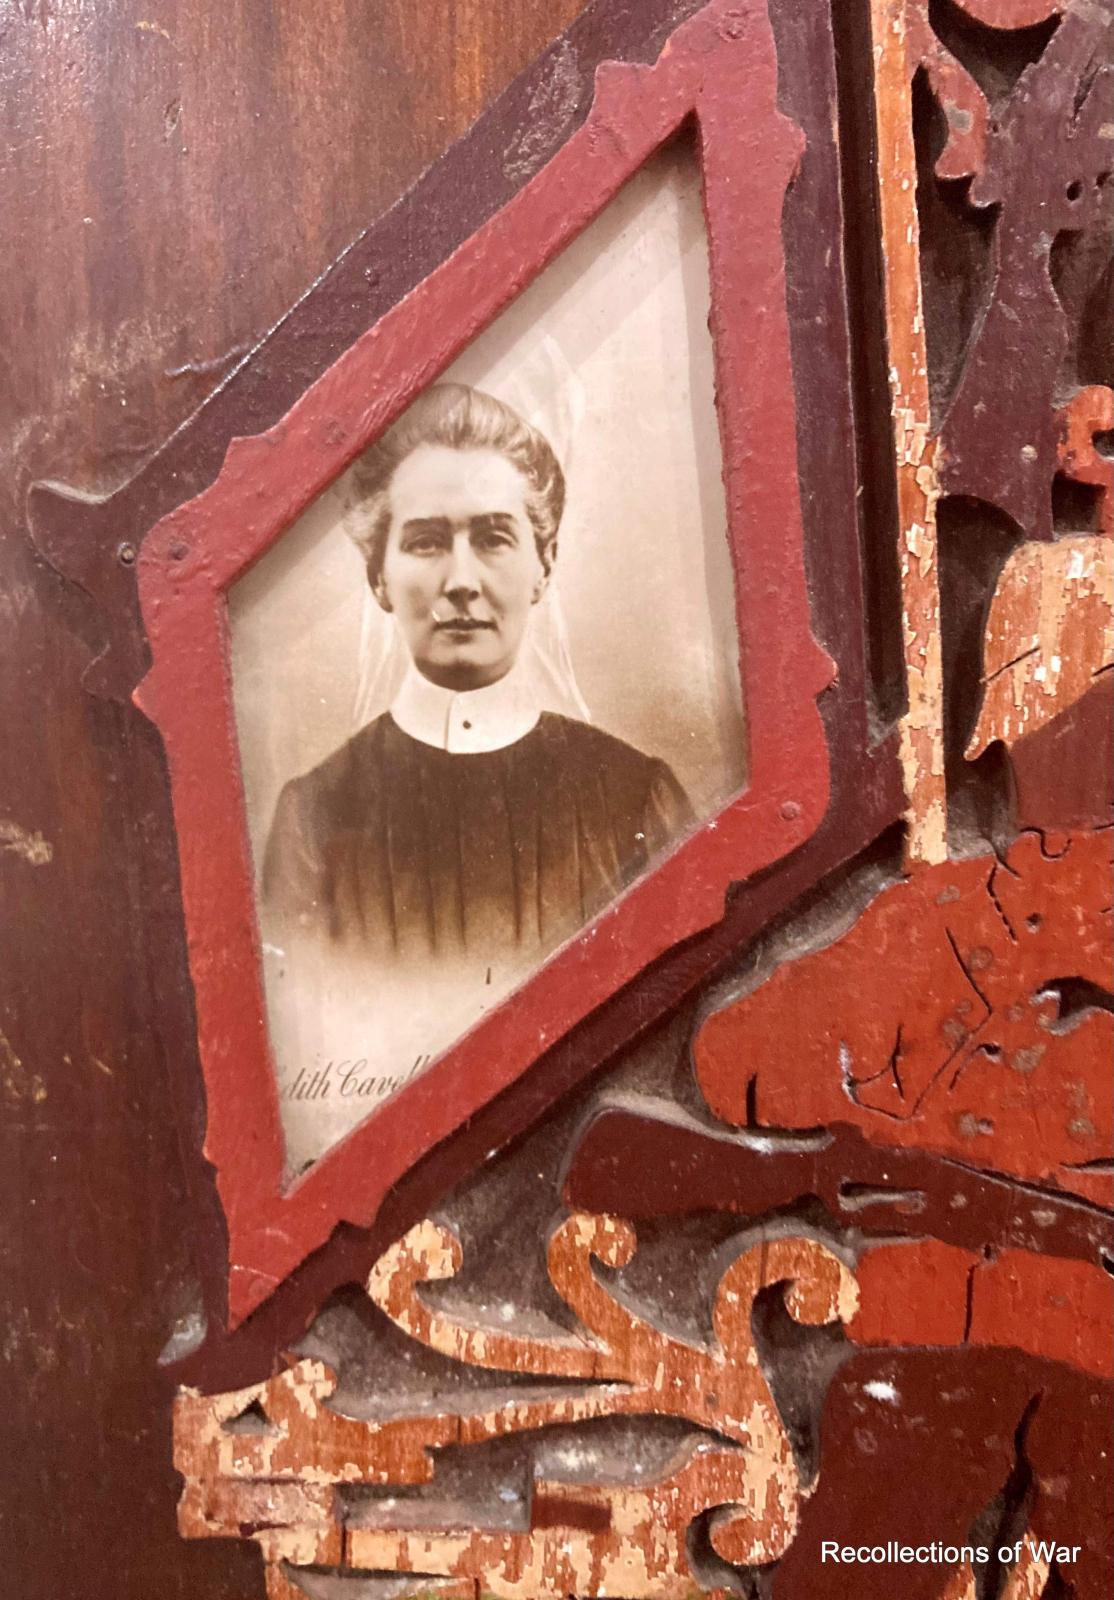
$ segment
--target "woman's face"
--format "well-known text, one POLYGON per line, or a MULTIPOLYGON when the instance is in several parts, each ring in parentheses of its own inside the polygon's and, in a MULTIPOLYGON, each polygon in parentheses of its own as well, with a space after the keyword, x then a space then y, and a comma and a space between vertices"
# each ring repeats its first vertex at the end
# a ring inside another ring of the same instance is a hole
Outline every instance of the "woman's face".
POLYGON ((381 605, 395 614, 418 670, 433 682, 457 690, 475 689, 497 681, 509 671, 519 652, 531 607, 544 591, 546 577, 527 510, 528 482, 518 468, 497 450, 420 445, 396 467, 388 489, 389 523, 382 568, 374 590, 381 605))

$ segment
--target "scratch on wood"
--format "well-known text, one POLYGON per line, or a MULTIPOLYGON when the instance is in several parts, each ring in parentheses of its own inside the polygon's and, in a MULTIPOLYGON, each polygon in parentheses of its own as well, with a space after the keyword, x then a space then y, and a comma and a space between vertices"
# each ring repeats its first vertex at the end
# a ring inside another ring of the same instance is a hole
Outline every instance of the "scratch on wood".
POLYGON ((49 865, 53 857, 53 845, 37 831, 30 833, 12 820, 0 820, 0 851, 16 854, 33 866, 49 865))
POLYGON ((852 1341, 864 1345, 996 1346, 1062 1362, 1105 1382, 1114 1376, 1114 1319, 1107 1275, 1098 1262, 1070 1261, 1010 1248, 989 1255, 932 1239, 879 1244, 865 1251, 857 1270, 862 1307, 846 1328, 852 1341))
POLYGON ((164 369, 164 376, 172 380, 187 375, 206 375, 221 371, 233 361, 244 355, 251 347, 250 343, 244 342, 232 346, 228 350, 217 356, 208 359, 197 361, 192 360, 171 368, 164 369))
POLYGON ((0 1085, 8 1102, 15 1105, 28 1100, 37 1105, 45 1101, 49 1095, 44 1081, 38 1074, 30 1072, 5 1035, 0 1031, 0 1085))
POLYGON ((1062 836, 1058 854, 1046 855, 1042 836, 1029 831, 1000 859, 993 854, 919 869, 881 893, 849 930, 831 944, 786 960, 757 988, 704 1019, 693 1043, 697 1083, 715 1116, 734 1127, 800 1129, 852 1122, 887 1144, 928 1150, 1110 1205, 1111 1179, 1085 1164, 1108 1157, 1114 1119, 1114 1089, 1109 1068, 1114 1018, 1105 1005, 1113 984, 1110 940, 1110 834, 1081 832, 1062 836), (1065 1001, 1057 983, 1067 975, 1083 982, 1088 1001, 1065 1025, 1065 1001), (900 1028, 900 1085, 888 1070, 900 1028))
POLYGON ((164 39, 173 46, 174 40, 167 30, 157 22, 146 20, 140 20, 135 23, 135 31, 156 35, 164 39))

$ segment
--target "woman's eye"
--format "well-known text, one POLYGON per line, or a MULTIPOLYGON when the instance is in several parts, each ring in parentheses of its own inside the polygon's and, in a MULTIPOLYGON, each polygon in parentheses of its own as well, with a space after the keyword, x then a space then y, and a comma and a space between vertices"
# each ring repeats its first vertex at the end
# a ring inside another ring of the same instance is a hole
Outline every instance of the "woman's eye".
POLYGON ((411 538, 406 541, 403 547, 406 553, 424 555, 436 553, 441 547, 441 543, 433 535, 419 535, 411 538))
POLYGON ((473 534, 473 542, 476 547, 486 552, 490 552, 507 548, 513 545, 514 541, 512 536, 506 531, 494 526, 477 528, 473 534))

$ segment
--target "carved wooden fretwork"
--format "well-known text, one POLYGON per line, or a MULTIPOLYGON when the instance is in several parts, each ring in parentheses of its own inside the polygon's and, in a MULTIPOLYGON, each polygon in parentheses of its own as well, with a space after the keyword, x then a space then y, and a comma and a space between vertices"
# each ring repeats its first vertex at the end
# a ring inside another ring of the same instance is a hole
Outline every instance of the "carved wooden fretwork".
POLYGON ((214 1397, 186 1394, 177 1402, 175 1461, 185 1480, 179 1523, 186 1536, 250 1536, 261 1546, 269 1566, 270 1594, 297 1593, 285 1568, 310 1566, 444 1578, 521 1600, 571 1594, 686 1597, 698 1580, 685 1549, 690 1528, 705 1517, 714 1556, 731 1566, 763 1565, 783 1555, 797 1527, 802 1490, 790 1443, 759 1361, 751 1321, 755 1300, 765 1289, 779 1287, 791 1318, 812 1326, 848 1320, 858 1306, 854 1278, 840 1259, 811 1239, 785 1237, 750 1247, 728 1265, 714 1294, 711 1343, 702 1347, 663 1332, 603 1286, 592 1261, 613 1269, 627 1264, 636 1249, 633 1229, 612 1217, 574 1214, 554 1231, 547 1251, 551 1283, 577 1318, 577 1333, 565 1338, 533 1338, 490 1323, 475 1327, 428 1308, 419 1286, 454 1275, 461 1263, 460 1245, 449 1231, 430 1222, 418 1225, 376 1264, 367 1287, 372 1300, 410 1339, 474 1368, 537 1377, 538 1388, 506 1390, 469 1408, 424 1410, 368 1422, 343 1416, 329 1406, 337 1376, 320 1362, 304 1360, 269 1382, 214 1397), (483 1509, 381 1496, 348 1510, 337 1491, 342 1484, 397 1488, 437 1481, 437 1451, 601 1419, 632 1416, 677 1418, 692 1428, 660 1477, 644 1482, 642 1463, 628 1459, 618 1482, 595 1483, 574 1465, 566 1479, 536 1478, 523 1508, 524 1526, 499 1532, 469 1525, 483 1509))

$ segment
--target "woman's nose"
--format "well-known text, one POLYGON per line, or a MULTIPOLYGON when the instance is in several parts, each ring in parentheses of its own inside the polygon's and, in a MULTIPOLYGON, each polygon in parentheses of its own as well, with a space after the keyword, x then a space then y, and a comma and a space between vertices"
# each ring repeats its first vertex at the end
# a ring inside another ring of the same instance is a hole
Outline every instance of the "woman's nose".
POLYGON ((454 537, 444 578, 444 590, 448 595, 459 590, 473 595, 480 593, 480 578, 479 565, 468 534, 464 531, 454 537))

